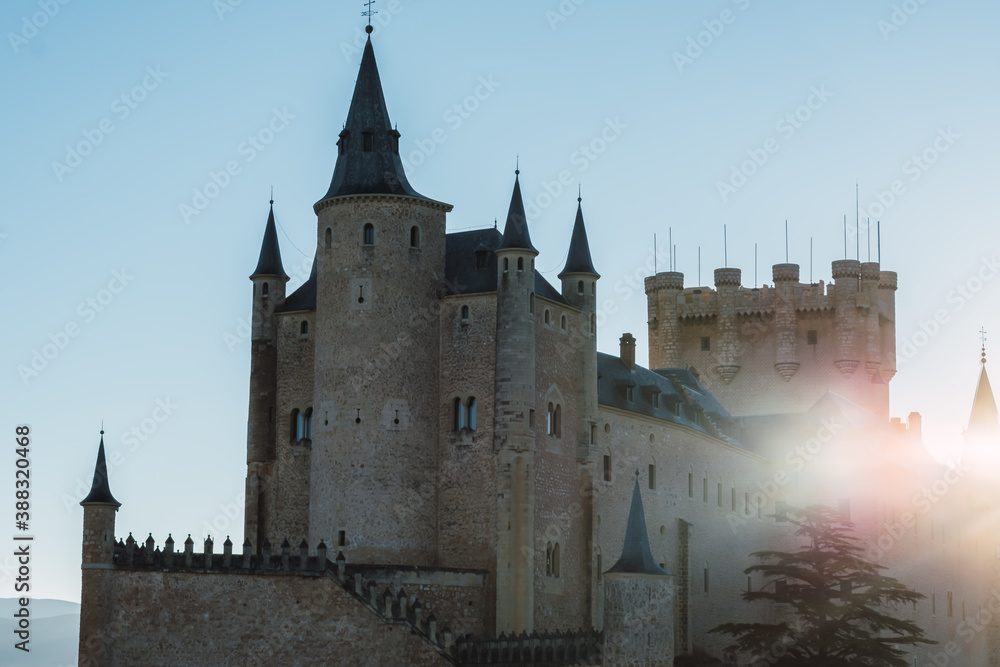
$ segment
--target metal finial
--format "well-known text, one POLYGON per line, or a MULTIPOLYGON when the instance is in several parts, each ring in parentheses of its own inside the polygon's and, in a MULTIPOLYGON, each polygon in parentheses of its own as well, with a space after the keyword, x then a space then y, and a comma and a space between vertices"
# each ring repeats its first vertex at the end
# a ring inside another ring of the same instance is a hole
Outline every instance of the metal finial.
POLYGON ((638 467, 635 472, 636 479, 638 479, 640 474, 638 467))
POLYGON ((104 429, 104 423, 102 418, 101 430, 100 431, 101 436, 103 436, 105 432, 104 429))
POLYGON ((519 174, 519 154, 516 154, 516 164, 515 175, 518 176, 519 174))
POLYGON ((274 202, 273 197, 273 184, 271 187, 270 203, 272 206, 274 202))
POLYGON ((371 19, 372 15, 378 13, 377 10, 372 10, 371 6, 374 4, 374 0, 368 0, 363 4, 367 6, 367 11, 362 12, 362 16, 366 16, 368 19, 368 24, 366 27, 366 31, 369 35, 373 32, 373 28, 371 24, 371 19))
POLYGON ((495 216, 494 225, 494 229, 497 229, 497 219, 495 216))
POLYGON ((981 339, 981 343, 982 347, 981 356, 981 363, 985 364, 987 359, 986 354, 985 348, 986 336, 986 331, 984 327, 980 329, 981 339))
POLYGON ((582 187, 579 183, 578 186, 578 203, 582 203, 582 187))

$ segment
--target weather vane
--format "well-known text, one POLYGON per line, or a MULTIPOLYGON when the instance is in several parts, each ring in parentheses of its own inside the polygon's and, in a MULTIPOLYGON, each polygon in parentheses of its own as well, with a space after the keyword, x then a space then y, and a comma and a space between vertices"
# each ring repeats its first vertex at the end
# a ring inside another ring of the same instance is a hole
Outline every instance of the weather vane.
POLYGON ((365 31, 371 34, 373 30, 371 23, 371 19, 372 15, 378 13, 377 10, 372 10, 372 5, 374 4, 374 0, 368 0, 364 3, 367 7, 367 11, 362 12, 362 16, 366 16, 368 19, 368 25, 365 31))
POLYGON ((981 343, 982 347, 981 356, 981 363, 984 364, 986 363, 986 354, 985 349, 986 335, 986 331, 983 326, 980 331, 981 337, 981 343))

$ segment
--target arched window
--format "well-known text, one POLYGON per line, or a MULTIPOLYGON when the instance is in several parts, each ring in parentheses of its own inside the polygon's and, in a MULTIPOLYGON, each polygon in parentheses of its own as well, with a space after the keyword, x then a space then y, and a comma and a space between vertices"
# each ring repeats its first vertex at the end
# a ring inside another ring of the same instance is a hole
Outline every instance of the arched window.
POLYGON ((303 320, 300 325, 300 333, 301 337, 308 337, 309 325, 307 320, 303 320))
POLYGON ((468 415, 467 422, 469 430, 475 431, 477 427, 477 403, 475 397, 470 397, 468 400, 468 410, 467 408, 468 415))
POLYGON ((552 576, 553 570, 553 547, 550 541, 546 546, 546 576, 552 576))
POLYGON ((584 281, 580 280, 579 282, 578 280, 578 294, 583 296, 584 292, 584 281))
POLYGON ((302 416, 299 410, 296 407, 291 414, 291 439, 294 441, 301 439, 300 431, 302 422, 302 416))
POLYGON ((453 411, 454 431, 457 432, 461 430, 465 423, 464 409, 460 398, 456 397, 453 401, 453 411))
POLYGON ((565 332, 567 329, 567 319, 565 315, 562 315, 560 321, 560 327, 561 331, 565 332))
POLYGON ((517 263, 517 270, 519 271, 523 271, 523 258, 519 257, 517 263))
POLYGON ((503 262, 503 272, 507 272, 509 268, 509 258, 504 257, 503 262))
POLYGON ((544 322, 546 325, 550 324, 550 311, 547 309, 544 310, 543 318, 544 322))
POLYGON ((269 295, 269 285, 266 281, 262 284, 261 295, 263 298, 267 298, 269 295))
POLYGON ((468 320, 470 315, 470 309, 468 305, 463 305, 461 308, 461 320, 468 320))
POLYGON ((311 440, 312 432, 312 408, 308 408, 304 414, 303 419, 303 427, 302 431, 303 435, 301 439, 307 440, 311 440))
POLYGON ((363 245, 374 245, 374 226, 370 223, 366 223, 363 229, 363 245))
POLYGON ((410 230, 410 248, 420 248, 420 231, 418 226, 412 226, 410 230))
POLYGON ((550 402, 547 407, 547 435, 555 435, 555 408, 554 404, 550 402))
POLYGON ((325 249, 332 249, 332 229, 328 227, 325 231, 325 249))

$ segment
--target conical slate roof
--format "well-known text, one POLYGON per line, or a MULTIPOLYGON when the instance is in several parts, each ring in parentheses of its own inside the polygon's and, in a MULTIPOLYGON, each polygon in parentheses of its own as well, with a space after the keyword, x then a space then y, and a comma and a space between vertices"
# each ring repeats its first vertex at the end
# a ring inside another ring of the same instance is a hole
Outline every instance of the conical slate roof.
POLYGON ((277 276, 286 280, 289 278, 284 271, 281 259, 276 229, 272 199, 266 225, 257 267, 250 277, 254 278, 260 276, 277 276))
POLYGON ((621 558, 606 572, 611 573, 629 573, 663 575, 670 574, 655 562, 651 552, 645 520, 638 478, 637 474, 634 484, 633 493, 621 558))
POLYGON ((537 254, 538 252, 531 243, 518 177, 519 172, 515 171, 515 181, 502 240, 498 250, 509 249, 525 249, 537 254))
POLYGON ((339 151, 330 187, 323 200, 335 197, 360 194, 399 194, 425 198, 411 187, 404 172, 398 149, 399 134, 390 123, 370 35, 364 49, 357 81, 345 126, 338 143, 339 151))
POLYGON ((91 490, 87 496, 80 503, 81 505, 94 504, 110 504, 120 507, 121 503, 116 500, 112 494, 109 487, 108 475, 103 438, 103 429, 101 437, 93 481, 91 490))
POLYGON ((996 431, 1000 426, 996 403, 984 363, 981 369, 981 373, 977 387, 969 423, 969 430, 984 431, 996 431))
POLYGON ((566 264, 559 277, 568 274, 590 274, 600 277, 593 265, 583 217, 581 201, 578 197, 578 206, 568 254, 566 264))

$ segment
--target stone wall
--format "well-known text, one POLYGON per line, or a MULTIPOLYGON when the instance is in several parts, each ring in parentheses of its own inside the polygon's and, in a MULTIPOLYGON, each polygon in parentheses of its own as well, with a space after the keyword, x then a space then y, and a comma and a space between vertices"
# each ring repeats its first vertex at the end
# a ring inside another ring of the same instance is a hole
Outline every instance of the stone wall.
POLYGON ((640 666, 645 667, 672 667, 674 663, 674 648, 673 625, 674 606, 673 583, 670 576, 615 573, 605 576, 604 587, 605 601, 604 605, 605 617, 603 656, 602 664, 606 667, 640 666))

